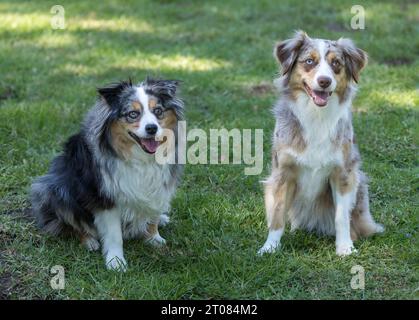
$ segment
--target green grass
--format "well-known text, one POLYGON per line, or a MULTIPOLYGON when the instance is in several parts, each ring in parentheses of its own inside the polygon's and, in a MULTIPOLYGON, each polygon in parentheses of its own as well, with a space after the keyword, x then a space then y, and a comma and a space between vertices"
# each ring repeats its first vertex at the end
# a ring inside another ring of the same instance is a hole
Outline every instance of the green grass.
POLYGON ((0 298, 32 298, 201 299, 205 298, 266 299, 405 299, 418 297, 417 189, 418 87, 418 27, 419 5, 411 1, 358 1, 366 10, 366 30, 354 31, 349 28, 352 1, 165 1, 109 1, 98 6, 86 1, 75 1, 65 4, 66 30, 51 30, 49 10, 55 1, 0 1, 0 287, 0 298), (261 176, 244 176, 242 165, 190 166, 186 168, 183 182, 173 203, 172 223, 161 232, 168 241, 168 248, 156 252, 138 240, 125 243, 125 252, 129 265, 128 273, 120 274, 106 271, 100 253, 88 253, 77 241, 46 237, 38 232, 23 210, 29 206, 27 191, 32 179, 46 172, 49 163, 67 137, 78 130, 80 120, 94 101, 96 87, 129 76, 140 82, 147 74, 183 80, 182 95, 186 101, 188 128, 264 128, 264 170, 261 176), (343 259, 336 257, 333 238, 320 238, 305 232, 286 233, 281 251, 258 259, 255 252, 262 245, 266 235, 261 179, 269 173, 270 137, 275 123, 269 109, 277 97, 273 90, 255 90, 255 86, 269 87, 278 69, 272 55, 273 42, 290 36, 295 29, 303 29, 313 36, 327 38, 350 37, 370 54, 370 63, 362 74, 359 93, 354 103, 354 125, 363 160, 363 168, 370 177, 371 209, 375 218, 386 226, 385 234, 357 242, 358 254, 343 259), (54 265, 63 265, 66 271, 66 288, 60 291, 52 290, 50 268, 54 265), (351 290, 351 269, 354 265, 362 265, 366 272, 365 291, 351 290))

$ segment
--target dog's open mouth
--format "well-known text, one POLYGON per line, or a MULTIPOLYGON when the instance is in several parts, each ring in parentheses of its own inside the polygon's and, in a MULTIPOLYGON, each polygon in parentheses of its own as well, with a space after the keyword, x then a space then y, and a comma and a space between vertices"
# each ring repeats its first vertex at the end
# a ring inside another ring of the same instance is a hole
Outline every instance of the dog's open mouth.
POLYGON ((326 106, 328 101, 328 98, 331 96, 332 92, 325 91, 313 90, 304 82, 304 86, 308 95, 313 99, 313 101, 317 106, 322 107, 326 106))
POLYGON ((130 131, 128 131, 129 135, 138 143, 145 152, 150 154, 154 154, 156 151, 161 142, 162 141, 156 141, 154 137, 152 138, 141 138, 139 137, 134 133, 130 131))

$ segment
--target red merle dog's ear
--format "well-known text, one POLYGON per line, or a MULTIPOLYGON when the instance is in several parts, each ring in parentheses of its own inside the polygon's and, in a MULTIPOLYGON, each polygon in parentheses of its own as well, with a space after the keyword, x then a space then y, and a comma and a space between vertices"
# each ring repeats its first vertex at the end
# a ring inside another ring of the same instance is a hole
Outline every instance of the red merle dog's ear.
POLYGON ((359 80, 359 76, 360 72, 366 65, 368 61, 368 56, 366 52, 356 47, 352 41, 352 40, 345 38, 341 38, 336 42, 337 46, 341 48, 344 56, 345 62, 345 66, 348 77, 350 77, 357 83, 359 80))
POLYGON ((305 41, 309 39, 308 35, 302 31, 297 31, 294 37, 290 39, 279 42, 274 48, 274 56, 282 66, 282 75, 286 75, 289 71, 290 72, 298 56, 299 51, 303 45, 305 41))
POLYGON ((103 96, 103 98, 110 107, 115 107, 119 105, 120 97, 122 92, 126 89, 132 87, 132 83, 130 79, 129 81, 123 81, 115 83, 113 83, 101 88, 98 88, 97 91, 102 98, 103 96))

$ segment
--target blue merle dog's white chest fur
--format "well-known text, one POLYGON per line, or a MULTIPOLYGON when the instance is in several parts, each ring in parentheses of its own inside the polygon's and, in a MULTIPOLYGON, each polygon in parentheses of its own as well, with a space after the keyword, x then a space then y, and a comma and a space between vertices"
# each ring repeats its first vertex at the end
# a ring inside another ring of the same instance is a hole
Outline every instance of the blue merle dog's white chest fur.
POLYGON ((112 194, 115 200, 115 206, 121 213, 121 218, 124 231, 124 237, 134 237, 143 232, 146 228, 148 222, 159 218, 161 214, 169 211, 171 200, 175 193, 176 182, 171 172, 169 165, 160 165, 153 161, 145 161, 137 159, 129 161, 117 161, 111 175, 104 173, 104 186, 105 192, 112 194))

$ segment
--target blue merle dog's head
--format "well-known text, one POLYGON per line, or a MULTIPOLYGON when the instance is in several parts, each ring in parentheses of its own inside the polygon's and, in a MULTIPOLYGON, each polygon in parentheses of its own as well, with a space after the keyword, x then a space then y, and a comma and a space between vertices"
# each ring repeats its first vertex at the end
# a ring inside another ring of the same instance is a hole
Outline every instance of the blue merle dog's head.
POLYGON ((159 80, 147 78, 146 80, 136 85, 129 81, 123 81, 106 86, 98 89, 101 102, 104 102, 109 111, 104 123, 101 131, 100 142, 101 147, 126 158, 131 152, 133 147, 139 146, 146 154, 154 154, 161 142, 154 139, 161 135, 164 129, 175 129, 179 120, 183 119, 184 106, 182 100, 176 96, 176 92, 179 82, 175 80, 159 80))

